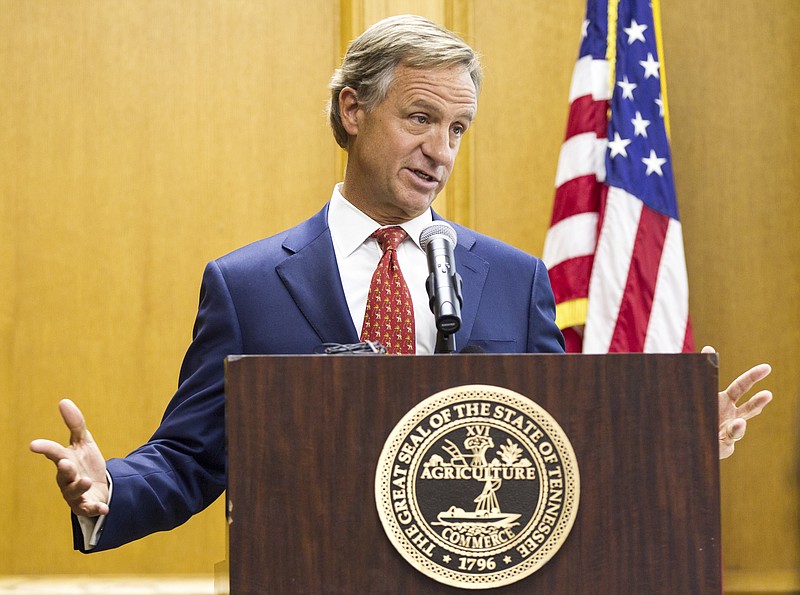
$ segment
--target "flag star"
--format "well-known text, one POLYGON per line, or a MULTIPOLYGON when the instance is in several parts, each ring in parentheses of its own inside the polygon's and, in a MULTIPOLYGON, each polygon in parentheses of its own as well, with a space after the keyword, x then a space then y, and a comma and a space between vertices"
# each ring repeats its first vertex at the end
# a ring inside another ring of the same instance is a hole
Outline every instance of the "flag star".
POLYGON ((637 84, 629 82, 627 75, 625 75, 622 81, 617 81, 617 86, 621 87, 623 91, 622 99, 629 99, 634 100, 633 91, 637 88, 637 84))
POLYGON ((664 103, 662 98, 660 94, 659 93, 659 97, 654 100, 657 105, 659 108, 659 115, 660 117, 664 117, 664 103))
POLYGON ((647 60, 643 61, 639 61, 639 63, 644 69, 645 80, 652 76, 658 79, 659 78, 659 62, 654 59, 652 53, 648 53, 647 60))
POLYGON ((647 139, 647 127, 652 123, 648 120, 643 119, 641 113, 637 111, 634 119, 630 120, 634 126, 634 136, 642 136, 647 139))
POLYGON ((655 151, 651 149, 649 157, 643 158, 640 160, 647 166, 646 173, 647 177, 652 173, 656 172, 659 176, 663 176, 662 168, 660 167, 668 161, 664 158, 660 158, 656 155, 655 151))
POLYGON ((628 35, 628 45, 631 45, 634 41, 638 41, 645 42, 645 39, 643 33, 649 26, 643 24, 639 25, 634 18, 628 28, 624 28, 625 33, 628 35))
POLYGON ((590 23, 589 19, 585 19, 582 24, 581 33, 581 37, 582 39, 587 37, 588 33, 588 28, 590 23))
POLYGON ((614 140, 608 142, 608 146, 610 150, 610 159, 618 155, 622 155, 624 157, 628 157, 627 153, 626 148, 632 141, 628 139, 622 139, 619 134, 616 130, 614 133, 614 140))

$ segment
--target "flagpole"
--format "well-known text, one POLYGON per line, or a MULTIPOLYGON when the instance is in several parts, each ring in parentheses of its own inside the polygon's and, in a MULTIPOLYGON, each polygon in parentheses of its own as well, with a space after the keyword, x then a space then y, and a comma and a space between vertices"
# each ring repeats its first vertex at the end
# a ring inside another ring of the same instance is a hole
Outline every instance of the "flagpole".
POLYGON ((608 20, 607 21, 607 31, 606 58, 608 62, 609 72, 609 88, 613 94, 615 86, 616 74, 615 70, 616 60, 616 46, 618 11, 618 6, 619 0, 608 0, 607 9, 608 20))
POLYGON ((661 93, 664 117, 664 122, 667 138, 671 140, 671 135, 668 106, 665 59, 661 23, 660 0, 652 0, 652 5, 657 52, 660 64, 660 81, 661 93))

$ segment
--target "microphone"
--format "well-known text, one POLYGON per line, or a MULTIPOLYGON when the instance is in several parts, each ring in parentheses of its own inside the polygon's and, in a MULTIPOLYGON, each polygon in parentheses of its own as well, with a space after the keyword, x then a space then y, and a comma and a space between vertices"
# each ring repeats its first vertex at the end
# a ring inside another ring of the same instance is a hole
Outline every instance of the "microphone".
POLYGON ((468 345, 462 349, 460 353, 465 354, 473 353, 478 354, 483 354, 487 352, 483 347, 476 345, 468 345))
POLYGON ((445 222, 435 221, 423 229, 419 237, 420 244, 427 256, 429 275, 426 281, 426 288, 429 298, 429 303, 436 320, 436 327, 442 335, 454 335, 459 329, 461 324, 462 286, 462 280, 456 271, 454 255, 454 248, 457 242, 457 235, 452 226, 445 222))

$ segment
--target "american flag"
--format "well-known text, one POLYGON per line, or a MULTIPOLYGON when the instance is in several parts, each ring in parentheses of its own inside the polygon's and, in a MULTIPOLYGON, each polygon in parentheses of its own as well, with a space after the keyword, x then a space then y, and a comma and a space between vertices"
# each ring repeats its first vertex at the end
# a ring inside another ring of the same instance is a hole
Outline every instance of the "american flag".
POLYGON ((632 0, 588 0, 579 57, 574 69, 570 93, 570 111, 566 136, 559 159, 553 214, 542 257, 548 266, 557 305, 557 322, 564 332, 568 351, 590 353, 623 352, 677 352, 694 350, 688 307, 688 286, 681 225, 679 220, 669 148, 664 69, 659 60, 658 0, 632 0))

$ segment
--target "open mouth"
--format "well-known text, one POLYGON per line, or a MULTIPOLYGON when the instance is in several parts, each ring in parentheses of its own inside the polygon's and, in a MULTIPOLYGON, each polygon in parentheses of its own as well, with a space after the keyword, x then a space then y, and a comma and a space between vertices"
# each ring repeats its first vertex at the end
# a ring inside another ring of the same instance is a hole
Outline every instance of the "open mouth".
POLYGON ((410 170, 419 178, 425 181, 429 182, 433 182, 437 181, 435 178, 424 172, 420 170, 414 169, 410 170))

